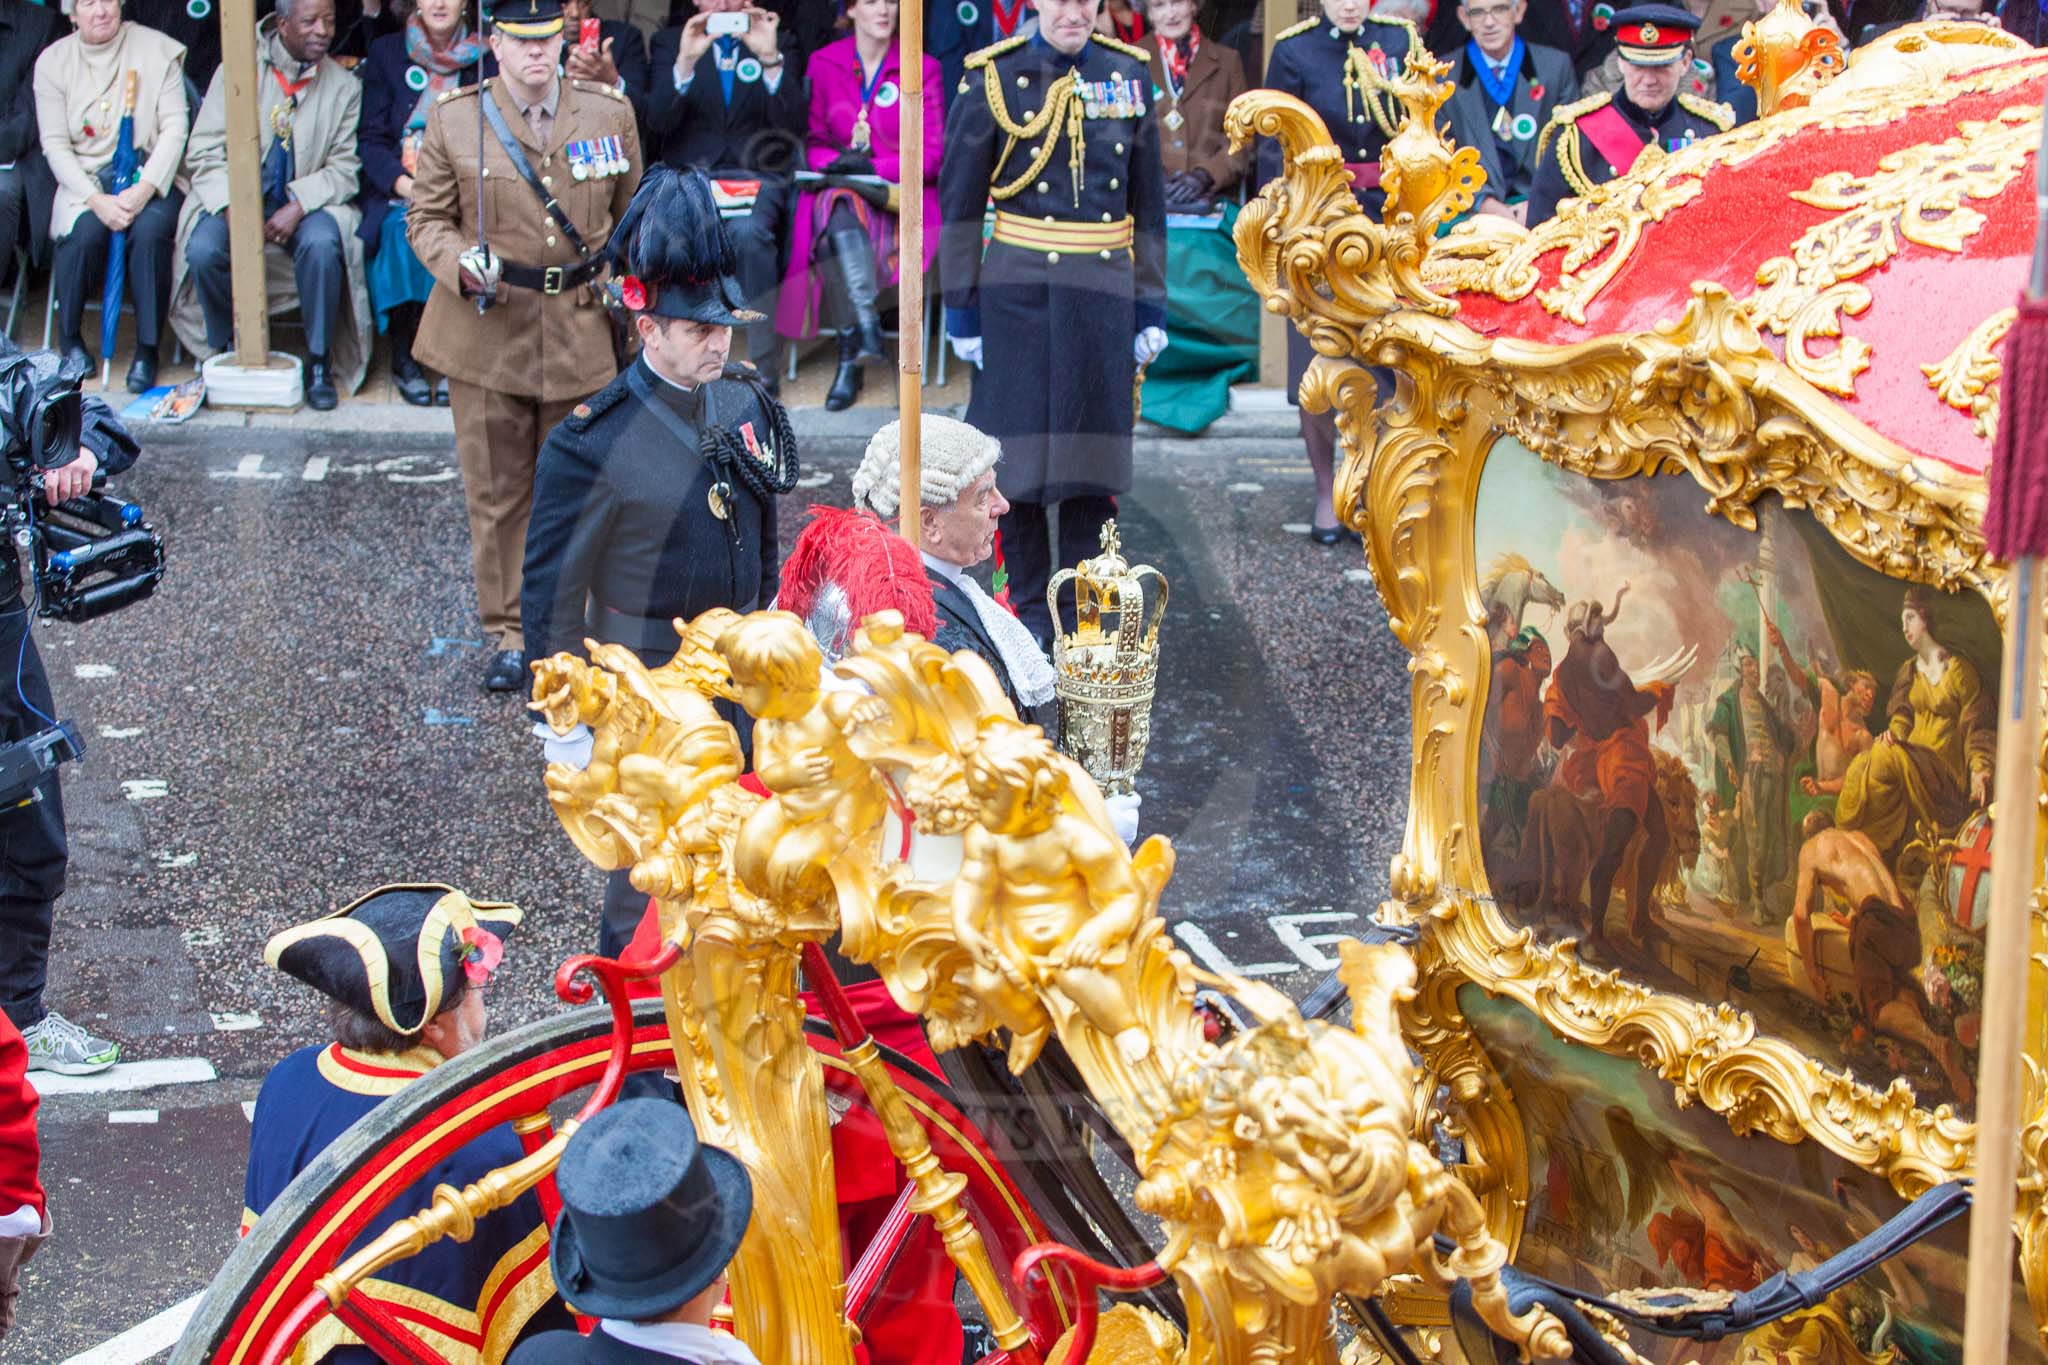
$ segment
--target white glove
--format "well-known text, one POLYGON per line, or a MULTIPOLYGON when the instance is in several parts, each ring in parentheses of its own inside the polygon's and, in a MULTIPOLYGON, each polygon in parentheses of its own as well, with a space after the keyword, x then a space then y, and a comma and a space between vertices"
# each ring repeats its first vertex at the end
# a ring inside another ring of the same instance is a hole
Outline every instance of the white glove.
POLYGON ((983 364, 983 346, 981 337, 965 337, 949 336, 949 341, 956 357, 962 361, 974 365, 978 370, 983 364))
POLYGON ((1158 327, 1147 327, 1138 332, 1134 340, 1134 359, 1139 366, 1147 365, 1168 347, 1169 340, 1164 330, 1158 327))
POLYGON ((1127 847, 1134 846, 1138 836, 1141 799, 1136 792, 1125 795, 1107 795, 1103 798, 1109 812, 1113 828, 1119 838, 1127 847))
POLYGON ((594 736, 586 724, 578 723, 568 735, 557 735, 545 721, 537 721, 533 727, 533 734, 544 742, 544 757, 548 763, 565 763, 579 770, 586 768, 592 756, 594 736))

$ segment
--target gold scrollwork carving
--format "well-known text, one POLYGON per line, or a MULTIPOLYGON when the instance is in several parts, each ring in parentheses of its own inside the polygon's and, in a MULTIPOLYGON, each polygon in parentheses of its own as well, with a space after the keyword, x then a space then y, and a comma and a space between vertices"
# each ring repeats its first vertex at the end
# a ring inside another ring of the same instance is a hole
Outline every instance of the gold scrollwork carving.
POLYGON ((1760 19, 1746 22, 1732 53, 1738 78, 1757 92, 1758 109, 1761 116, 1810 103, 1813 93, 1837 75, 1847 66, 1839 34, 1809 19, 1798 0, 1779 0, 1778 4, 1760 19))
POLYGON ((1932 389, 1943 402, 1972 416, 1976 435, 1989 442, 1995 437, 1999 410, 2001 362, 1994 350, 2016 319, 2017 309, 2009 306, 1986 317, 1943 360, 1920 366, 1932 389))
POLYGON ((1913 25, 1855 53, 1842 76, 1813 94, 1809 103, 1670 152, 1647 148, 1629 174, 1595 187, 1591 194, 1563 203, 1556 217, 1532 229, 1495 218, 1470 219, 1457 225, 1425 260, 1422 273, 1426 285, 1441 293, 1484 293, 1510 303, 1529 296, 1542 281, 1535 262, 1551 252, 1564 252, 1557 284, 1536 294, 1539 303, 1550 313, 1584 325, 1587 307, 1631 258, 1647 230, 1699 196, 1709 171, 1746 164, 1792 138, 1811 133, 1880 126, 1902 119, 1916 110, 1966 94, 2002 91, 2040 79, 2041 62, 2017 59, 2028 49, 1982 35, 1951 33, 1968 25, 1913 25), (1987 60, 1999 63, 1956 74, 1958 67, 1987 60))
POLYGON ((1843 316, 1863 313, 1873 297, 1857 278, 1890 262, 1909 243, 1954 254, 1986 224, 1985 216, 1964 201, 1996 198, 2017 177, 2040 143, 2041 110, 2031 106, 2004 110, 1995 120, 1963 122, 1955 135, 1937 143, 1915 145, 1887 153, 1871 175, 1831 172, 1791 198, 1838 214, 1801 234, 1787 255, 1767 259, 1756 271, 1760 289, 1743 304, 1759 328, 1784 337, 1786 362, 1805 379, 1835 394, 1853 395, 1855 377, 1869 365, 1870 345, 1844 331, 1843 316), (1834 339, 1833 350, 1817 356, 1809 346, 1814 338, 1834 339))

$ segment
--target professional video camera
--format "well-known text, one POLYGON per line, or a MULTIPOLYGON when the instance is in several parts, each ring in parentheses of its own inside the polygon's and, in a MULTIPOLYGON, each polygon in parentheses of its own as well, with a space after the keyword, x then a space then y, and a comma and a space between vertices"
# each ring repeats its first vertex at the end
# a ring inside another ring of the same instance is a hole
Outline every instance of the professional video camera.
MULTIPOLYGON (((88 493, 49 508, 43 501, 43 472, 70 464, 79 454, 85 409, 80 387, 85 368, 65 365, 49 352, 25 353, 0 345, 0 440, 4 440, 8 477, 0 486, 0 572, 17 572, 6 551, 29 553, 37 615, 80 623, 151 596, 162 577, 165 560, 161 538, 142 518, 141 508, 102 493, 103 473, 88 493)), ((83 757, 84 747, 74 724, 65 720, 0 748, 0 810, 42 800, 41 779, 59 763, 83 757)), ((14 662, 15 690, 20 693, 20 657, 14 662)), ((32 715, 43 717, 23 694, 20 699, 32 715)))
POLYGON ((83 425, 82 370, 64 367, 52 353, 37 352, 0 357, 0 430, 3 434, 12 488, 0 487, 0 532, 29 553, 38 616, 80 623, 149 597, 161 580, 165 563, 161 537, 143 520, 141 508, 98 491, 104 476, 96 476, 94 490, 49 508, 42 501, 43 471, 65 466, 77 458, 83 425))

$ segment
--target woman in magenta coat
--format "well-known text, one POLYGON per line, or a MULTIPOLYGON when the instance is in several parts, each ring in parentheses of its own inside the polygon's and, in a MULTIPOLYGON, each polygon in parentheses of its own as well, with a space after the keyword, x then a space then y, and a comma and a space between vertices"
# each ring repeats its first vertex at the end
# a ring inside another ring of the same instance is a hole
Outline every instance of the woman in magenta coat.
MULTIPOLYGON (((829 187, 804 191, 795 212, 789 267, 777 306, 776 327, 783 336, 804 340, 826 326, 838 329, 838 368, 825 405, 835 412, 853 404, 860 392, 864 362, 889 359, 880 338, 879 291, 895 283, 898 275, 897 215, 851 188, 829 187)), ((809 60, 810 106, 807 154, 810 169, 838 174, 877 175, 893 186, 899 177, 899 139, 903 91, 896 47, 898 0, 850 0, 846 10, 854 32, 817 50, 809 60)), ((927 56, 923 63, 924 264, 928 269, 935 256, 939 227, 936 186, 944 129, 940 64, 927 56)), ((870 197, 881 198, 879 187, 870 187, 870 197)))

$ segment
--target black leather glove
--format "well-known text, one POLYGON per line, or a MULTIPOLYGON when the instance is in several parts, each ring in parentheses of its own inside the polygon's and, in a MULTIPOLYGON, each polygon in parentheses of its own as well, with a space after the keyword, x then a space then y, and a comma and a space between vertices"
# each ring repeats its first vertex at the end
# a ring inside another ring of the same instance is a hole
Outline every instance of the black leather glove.
POLYGON ((870 154, 848 150, 841 153, 823 169, 823 173, 829 175, 873 175, 877 173, 875 164, 870 154))

